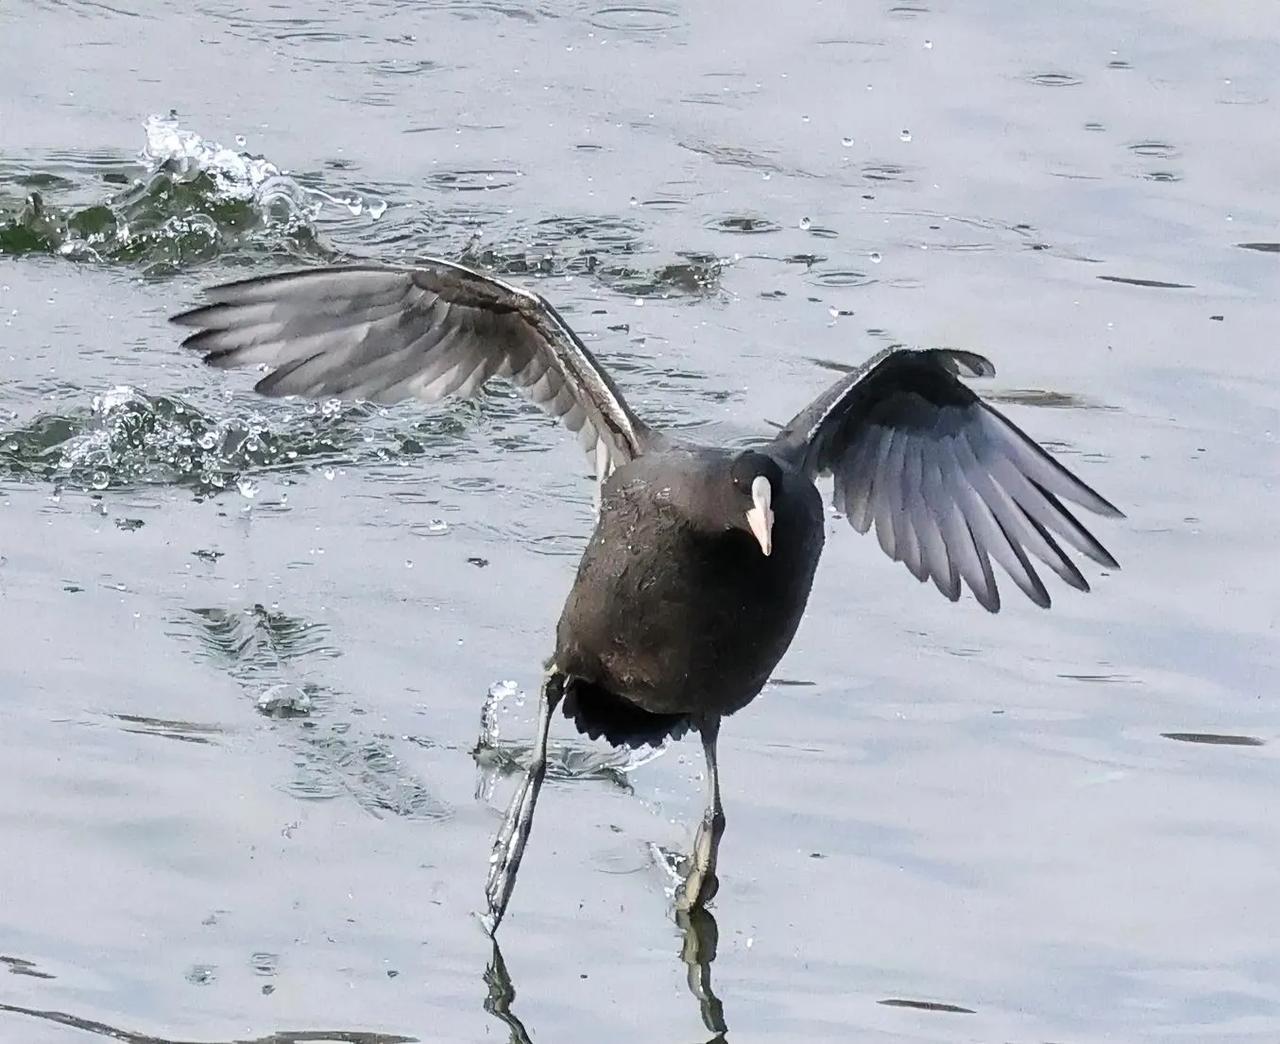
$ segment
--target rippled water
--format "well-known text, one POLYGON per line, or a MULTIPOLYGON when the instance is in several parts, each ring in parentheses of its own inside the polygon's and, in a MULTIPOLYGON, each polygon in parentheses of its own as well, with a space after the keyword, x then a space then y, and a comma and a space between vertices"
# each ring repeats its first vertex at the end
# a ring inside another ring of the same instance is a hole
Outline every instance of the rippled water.
POLYGON ((0 14, 0 605, 1 1041, 248 1041, 693 1040, 863 1041, 1273 1041, 1280 1035, 1275 578, 1280 374, 1275 361, 1280 14, 1270 4, 775 4, 423 3, 203 4, 178 19, 166 5, 24 0, 0 14), (533 692, 591 515, 591 488, 573 442, 504 387, 432 409, 264 401, 181 350, 165 319, 216 279, 355 256, 405 261, 424 253, 462 259, 533 284, 556 300, 649 420, 733 442, 785 419, 838 372, 888 343, 951 345, 989 353, 1000 373, 985 391, 1129 513, 1104 535, 1125 569, 1043 612, 1013 603, 997 617, 942 601, 834 519, 808 618, 770 689, 721 733, 728 828, 714 919, 673 919, 664 854, 688 848, 701 804, 701 755, 689 740, 643 765, 554 729, 551 780, 498 954, 475 922, 491 839, 532 732, 533 692))

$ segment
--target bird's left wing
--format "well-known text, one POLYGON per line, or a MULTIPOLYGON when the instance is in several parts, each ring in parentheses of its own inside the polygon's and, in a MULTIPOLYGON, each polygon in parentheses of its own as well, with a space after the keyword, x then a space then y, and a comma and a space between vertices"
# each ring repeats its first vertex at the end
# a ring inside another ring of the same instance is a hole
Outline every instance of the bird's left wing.
POLYGON ((1047 608, 1051 600, 1028 555, 1038 558, 1070 586, 1087 592, 1088 583, 1062 548, 1060 540, 1101 565, 1118 569, 1115 559, 1062 502, 1068 500, 1102 516, 1122 517, 1119 510, 1059 463, 1026 434, 962 383, 958 376, 993 376, 995 368, 982 356, 962 351, 892 349, 883 351, 823 393, 784 428, 777 438, 778 447, 810 476, 833 474, 835 503, 856 530, 865 533, 874 524, 881 547, 894 560, 902 561, 919 581, 930 579, 952 602, 959 597, 961 578, 987 610, 997 612, 1001 603, 991 564, 993 557, 1032 601, 1047 608))

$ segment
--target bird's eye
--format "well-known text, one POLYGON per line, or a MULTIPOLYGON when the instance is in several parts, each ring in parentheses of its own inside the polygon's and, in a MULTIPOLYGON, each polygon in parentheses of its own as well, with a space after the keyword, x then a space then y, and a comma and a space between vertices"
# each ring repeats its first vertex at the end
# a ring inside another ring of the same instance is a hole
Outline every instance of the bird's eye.
POLYGON ((742 493, 749 493, 754 479, 762 472, 760 455, 748 451, 739 456, 733 463, 731 470, 731 476, 735 489, 742 493))

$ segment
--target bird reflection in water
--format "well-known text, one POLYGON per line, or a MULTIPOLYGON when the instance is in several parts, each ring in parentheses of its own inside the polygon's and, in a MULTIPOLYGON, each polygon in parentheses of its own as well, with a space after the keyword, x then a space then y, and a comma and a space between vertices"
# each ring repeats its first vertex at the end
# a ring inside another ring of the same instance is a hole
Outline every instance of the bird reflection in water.
POLYGON ((714 1034, 707 1044, 721 1044, 728 1029, 724 1019, 723 1005, 714 992, 711 981, 711 965, 716 956, 718 941, 718 927, 714 916, 704 906, 686 910, 676 910, 676 920, 683 932, 681 959, 687 968, 687 981, 690 991, 698 1002, 703 1025, 714 1034))
MULTIPOLYGON (((727 1027, 722 1003, 713 990, 711 979, 711 965, 716 956, 718 944, 718 927, 714 916, 704 907, 686 910, 676 910, 675 919, 682 932, 680 958, 686 967, 688 988, 698 1004, 701 1020, 712 1035, 705 1044, 726 1044, 727 1027)), ((516 991, 495 934, 490 962, 484 973, 487 995, 484 1002, 484 1009, 508 1027, 510 1044, 531 1044, 532 1038, 524 1024, 512 1009, 516 991)))

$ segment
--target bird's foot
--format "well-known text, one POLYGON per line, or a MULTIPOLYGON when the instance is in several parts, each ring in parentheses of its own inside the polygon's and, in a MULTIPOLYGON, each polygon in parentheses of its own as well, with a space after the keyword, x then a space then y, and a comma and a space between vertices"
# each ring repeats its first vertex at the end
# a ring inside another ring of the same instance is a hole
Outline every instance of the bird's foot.
POLYGON ((696 853, 684 854, 650 842, 649 849, 652 860, 668 877, 670 884, 668 894, 672 896, 676 911, 683 913, 702 908, 714 898, 718 891, 719 882, 713 868, 706 868, 699 874, 696 859, 696 853))
POLYGON ((695 868, 676 890, 675 903, 677 911, 684 913, 702 909, 713 900, 719 889, 719 881, 713 869, 700 873, 695 868))

